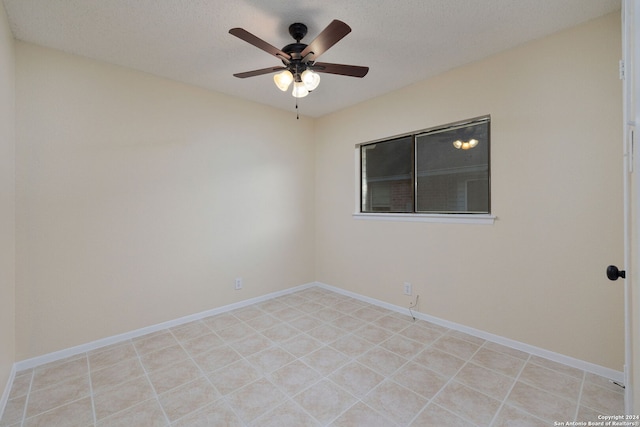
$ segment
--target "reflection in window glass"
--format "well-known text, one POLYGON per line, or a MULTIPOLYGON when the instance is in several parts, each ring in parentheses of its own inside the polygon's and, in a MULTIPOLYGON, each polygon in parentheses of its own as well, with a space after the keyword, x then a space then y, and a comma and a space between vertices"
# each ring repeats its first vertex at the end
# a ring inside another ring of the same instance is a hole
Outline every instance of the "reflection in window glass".
POLYGON ((489 213, 489 123, 485 121, 422 134, 416 136, 416 211, 434 213, 489 213))

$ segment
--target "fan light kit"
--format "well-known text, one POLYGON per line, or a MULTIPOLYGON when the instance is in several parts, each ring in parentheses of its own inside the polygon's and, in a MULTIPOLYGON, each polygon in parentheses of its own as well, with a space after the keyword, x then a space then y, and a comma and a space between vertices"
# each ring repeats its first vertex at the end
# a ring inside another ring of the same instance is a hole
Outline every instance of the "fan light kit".
POLYGON ((465 141, 457 140, 453 142, 453 146, 457 149, 467 150, 471 148, 473 148, 478 145, 478 140, 476 139, 472 139, 468 141, 465 141))
POLYGON ((244 78, 277 72, 274 76, 274 82, 278 89, 285 93, 293 83, 292 96, 296 98, 304 97, 317 88, 320 82, 320 73, 325 73, 362 78, 368 73, 368 67, 349 65, 315 62, 319 56, 351 32, 351 28, 343 22, 338 20, 334 20, 308 45, 300 42, 307 32, 307 26, 301 23, 295 23, 289 26, 289 34, 297 41, 279 49, 241 28, 232 28, 229 33, 282 60, 283 66, 272 67, 234 74, 235 77, 244 78))

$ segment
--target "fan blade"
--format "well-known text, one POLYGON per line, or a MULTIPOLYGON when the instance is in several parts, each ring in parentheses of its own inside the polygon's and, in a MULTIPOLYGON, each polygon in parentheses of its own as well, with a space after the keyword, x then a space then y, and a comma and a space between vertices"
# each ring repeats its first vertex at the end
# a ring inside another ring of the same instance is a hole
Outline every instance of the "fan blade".
POLYGON ((287 63, 291 58, 291 56, 254 35, 245 30, 241 28, 232 28, 229 33, 243 40, 268 53, 286 61, 287 63))
POLYGON ((314 71, 321 73, 325 73, 356 77, 362 78, 368 73, 369 69, 368 67, 349 65, 316 62, 310 68, 314 71))
POLYGON ((307 62, 310 60, 315 60, 323 53, 351 32, 351 28, 344 22, 337 20, 333 20, 305 49, 301 52, 301 56, 305 60, 302 62, 307 62))
POLYGON ((271 67, 245 72, 233 74, 236 77, 240 78, 244 78, 256 76, 284 70, 287 68, 285 67, 279 66, 281 67, 271 67))

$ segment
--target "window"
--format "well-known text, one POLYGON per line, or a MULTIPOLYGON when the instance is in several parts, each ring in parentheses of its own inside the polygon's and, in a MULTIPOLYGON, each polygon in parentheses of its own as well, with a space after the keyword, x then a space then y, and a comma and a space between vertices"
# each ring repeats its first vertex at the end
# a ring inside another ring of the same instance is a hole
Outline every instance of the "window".
POLYGON ((360 213, 445 214, 490 214, 490 117, 486 116, 443 126, 391 139, 360 145, 360 213))

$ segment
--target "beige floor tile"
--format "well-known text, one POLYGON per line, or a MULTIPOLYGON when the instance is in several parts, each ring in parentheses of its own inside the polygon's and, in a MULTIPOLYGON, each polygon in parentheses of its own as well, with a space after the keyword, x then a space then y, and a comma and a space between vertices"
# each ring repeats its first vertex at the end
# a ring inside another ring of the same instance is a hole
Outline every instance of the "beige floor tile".
POLYGON ((404 358, 381 347, 374 347, 374 348, 356 359, 363 364, 386 376, 391 375, 408 361, 404 358))
POLYGON ((301 331, 291 326, 286 323, 282 323, 271 328, 261 331, 261 333, 271 340, 277 343, 281 343, 288 340, 301 334, 301 331))
POLYGON ((373 306, 368 305, 350 314, 359 319, 363 320, 367 322, 371 322, 383 316, 384 314, 378 308, 373 306))
POLYGON ((179 420, 172 424, 172 427, 244 427, 244 425, 234 412, 230 409, 224 400, 221 399, 179 420))
MULTIPOLYGON (((511 427, 515 426, 522 427, 546 427, 553 425, 548 422, 532 416, 508 405, 504 405, 493 424, 492 427, 511 427)), ((563 420, 560 422, 568 421, 570 420, 563 420)))
POLYGON ((484 367, 514 378, 517 377, 525 364, 525 360, 511 356, 505 353, 498 352, 485 347, 483 347, 474 355, 471 361, 479 365, 484 367))
POLYGON ((125 360, 139 357, 131 341, 128 341, 114 345, 88 353, 90 371, 94 371, 99 370, 119 363, 125 360))
POLYGON ((285 350, 297 357, 302 357, 311 353, 317 350, 323 346, 321 342, 306 334, 301 334, 279 344, 285 350))
POLYGON ((96 427, 131 427, 135 426, 156 427, 168 427, 168 421, 157 400, 155 398, 143 402, 115 414, 96 423, 96 427))
POLYGON ((249 306, 234 310, 228 313, 244 321, 252 319, 265 315, 265 312, 254 305, 249 306))
POLYGON ((143 365, 147 372, 151 372, 164 369, 176 363, 189 358, 189 356, 183 348, 179 345, 173 345, 175 346, 166 347, 156 351, 144 354, 140 358, 143 365))
POLYGON ((231 326, 227 328, 214 331, 226 342, 232 342, 243 338, 256 332, 256 331, 245 323, 239 320, 235 320, 237 321, 231 326))
POLYGON ((387 330, 379 327, 372 324, 367 324, 355 332, 359 337, 364 339, 376 345, 390 338, 393 334, 393 332, 387 330))
POLYGON ((247 325, 259 332, 266 329, 273 327, 282 323, 282 321, 276 318, 271 315, 265 313, 264 315, 257 317, 252 319, 246 320, 247 325))
POLYGON ((133 378, 145 375, 145 372, 138 358, 131 359, 127 359, 121 362, 103 369, 91 371, 91 377, 92 389, 94 393, 99 393, 123 383, 133 378))
POLYGON ((166 330, 154 333, 148 336, 144 336, 137 338, 133 341, 134 346, 139 355, 143 355, 149 353, 157 351, 164 348, 174 346, 178 344, 178 342, 174 336, 166 330))
POLYGON ((321 423, 326 424, 339 416, 339 415, 356 402, 356 398, 351 395, 332 382, 327 380, 322 380, 299 394, 293 398, 303 409, 321 423))
POLYGON ((201 377, 193 381, 177 388, 171 390, 158 396, 159 400, 164 412, 171 422, 175 421, 212 403, 218 400, 221 396, 214 388, 206 378, 201 377))
POLYGON ((190 340, 181 342, 182 347, 192 356, 209 351, 218 346, 224 345, 224 341, 215 333, 211 332, 211 333, 206 334, 190 340))
POLYGON ((412 319, 409 317, 402 319, 396 316, 392 315, 388 315, 379 318, 373 321, 372 323, 377 326, 395 333, 399 332, 408 327, 412 324, 411 321, 412 319))
POLYGON ((271 315, 275 318, 281 321, 291 321, 306 314, 305 312, 297 309, 293 307, 287 307, 280 310, 273 312, 271 315))
POLYGON ((231 342, 230 346, 245 358, 260 351, 264 350, 272 345, 272 342, 266 337, 256 332, 248 335, 238 340, 231 342))
POLYGON ((483 348, 501 353, 506 354, 513 357, 524 360, 529 360, 530 354, 523 351, 519 350, 499 344, 488 341, 484 344, 483 348))
POLYGON ((268 375, 269 379, 288 395, 293 396, 320 380, 322 376, 321 374, 297 359, 296 361, 284 366, 268 375))
POLYGON ((9 399, 13 399, 24 396, 29 392, 31 386, 31 382, 33 377, 33 370, 29 369, 29 370, 18 372, 15 377, 10 390, 9 399))
POLYGON ((428 399, 430 399, 438 393, 442 388, 447 383, 448 379, 441 375, 415 362, 409 362, 391 377, 397 383, 428 399))
POLYGON ((532 363, 527 363, 522 371, 520 375, 519 380, 540 389, 545 390, 558 396, 577 401, 579 397, 582 381, 574 377, 562 374, 532 363))
POLYGON ((348 356, 353 358, 357 358, 359 356, 372 349, 375 345, 372 343, 361 338, 354 334, 350 334, 342 337, 330 344, 331 347, 334 348, 348 356))
POLYGON ((151 383, 157 394, 161 394, 198 378, 201 374, 201 372, 197 365, 190 359, 186 359, 164 369, 154 371, 149 373, 148 376, 151 383))
POLYGON ((451 330, 447 332, 448 336, 464 340, 465 341, 470 342, 479 346, 481 346, 487 341, 483 339, 478 337, 473 336, 463 332, 454 330, 451 330))
POLYGON ((560 398, 542 390, 521 382, 517 382, 507 399, 506 403, 521 410, 540 418, 548 422, 560 420, 572 420, 575 415, 577 408, 577 404, 571 400, 560 398))
POLYGON ((305 427, 321 427, 321 425, 312 417, 308 414, 297 404, 291 400, 287 400, 282 404, 260 417, 251 424, 252 427, 282 427, 286 426, 305 427))
POLYGON ((325 322, 330 322, 336 320, 344 315, 340 312, 331 308, 325 307, 321 309, 310 314, 311 315, 325 322))
POLYGON ((467 386, 483 393, 500 401, 504 400, 515 382, 515 379, 501 374, 470 362, 465 365, 455 377, 455 380, 467 386))
POLYGON ((572 376, 576 378, 581 380, 584 376, 584 372, 578 369, 547 359, 538 356, 532 355, 529 360, 529 362, 534 363, 547 368, 569 376, 572 376))
POLYGON ((619 393, 624 394, 624 388, 616 384, 614 384, 612 380, 592 373, 586 372, 585 375, 585 381, 608 389, 619 393))
POLYGON ((282 403, 286 400, 286 395, 280 391, 277 387, 265 378, 262 378, 229 395, 225 399, 232 409, 241 419, 244 423, 249 423, 261 416, 282 403))
POLYGON ((435 404, 429 404, 417 417, 410 425, 412 427, 425 427, 429 426, 448 427, 471 427, 470 422, 435 404))
POLYGON ((448 378, 453 377, 465 363, 465 361, 459 358, 436 349, 429 347, 417 355, 413 360, 418 363, 439 373, 448 378))
POLYGON ((155 394, 147 378, 143 376, 131 380, 107 391, 100 393, 94 394, 94 404, 96 419, 100 420, 135 405, 155 397, 155 394))
POLYGON ((175 327, 170 329, 170 331, 178 341, 182 342, 186 341, 211 333, 211 329, 202 321, 196 321, 175 327))
POLYGON ((411 325, 399 332, 399 334, 403 336, 418 342, 426 346, 432 344, 436 340, 443 335, 442 333, 433 329, 426 327, 421 321, 416 323, 412 323, 411 325))
POLYGON ((394 427, 398 424, 387 419, 377 411, 361 402, 358 402, 350 408, 329 425, 332 427, 354 427, 358 426, 377 427, 394 427))
POLYGON ((26 394, 21 396, 8 400, 1 418, 0 419, 0 427, 4 427, 11 426, 15 424, 20 424, 23 418, 27 398, 26 394))
POLYGON ((46 389, 38 390, 29 394, 26 413, 26 417, 32 417, 60 406, 68 404, 84 397, 90 396, 90 388, 88 375, 77 377, 62 381, 56 382, 56 384, 46 389))
POLYGON ((464 360, 469 360, 476 352, 480 347, 480 345, 476 344, 457 338, 448 335, 444 335, 434 342, 431 347, 453 355, 464 360))
POLYGON ((90 396, 81 399, 56 408, 36 416, 26 419, 23 424, 23 427, 66 427, 89 426, 93 424, 94 420, 90 396))
POLYGON ((281 348, 276 346, 272 346, 250 356, 247 359, 251 364, 264 374, 272 372, 290 363, 296 359, 296 357, 281 348))
POLYGON ((620 414, 624 413, 624 394, 619 393, 586 381, 583 386, 582 393, 581 405, 591 408, 604 414, 620 414))
POLYGON ((321 320, 307 314, 299 317, 288 322, 290 325, 302 332, 306 332, 319 326, 325 323, 321 320))
POLYGON ((327 376, 348 362, 349 358, 340 352, 330 347, 325 346, 303 357, 301 360, 322 375, 327 376))
POLYGON ((86 376, 88 373, 88 363, 86 355, 78 356, 62 361, 56 362, 34 369, 31 391, 34 391, 50 387, 58 383, 75 377, 86 376))
POLYGON ((409 359, 416 355, 424 349, 424 345, 421 344, 413 340, 404 337, 398 334, 395 334, 388 339, 380 344, 381 347, 386 349, 403 357, 409 359))
POLYGON ((289 305, 283 302, 276 299, 270 299, 272 300, 265 301, 257 304, 257 307, 268 313, 273 313, 278 311, 289 307, 289 305))
POLYGON ((362 401, 377 410, 387 418, 403 425, 407 425, 420 411, 428 402, 427 398, 422 397, 410 390, 392 381, 386 380, 367 395, 362 401))
POLYGON ((357 362, 352 362, 338 370, 329 376, 331 380, 358 398, 364 397, 370 390, 374 388, 386 378, 369 368, 357 362))
POLYGON ((262 377, 262 374, 245 360, 240 360, 214 372, 208 376, 211 382, 222 395, 226 395, 231 393, 262 377))
POLYGON ((208 317, 202 320, 209 328, 215 331, 226 329, 233 326, 238 323, 238 318, 232 315, 227 313, 217 315, 208 317))
POLYGON ((306 332, 309 335, 321 342, 325 344, 331 343, 346 335, 347 331, 331 325, 326 323, 321 325, 306 332))
POLYGON ((432 401, 453 413, 478 425, 484 426, 488 426, 500 407, 499 401, 457 382, 453 381, 448 384, 432 401))
POLYGON ((207 352, 198 354, 192 357, 197 365, 201 368, 203 372, 208 373, 215 371, 240 359, 240 355, 228 345, 217 347, 207 352))
POLYGON ((349 333, 353 332, 365 325, 366 322, 350 315, 344 315, 330 322, 331 325, 339 328, 349 333))

